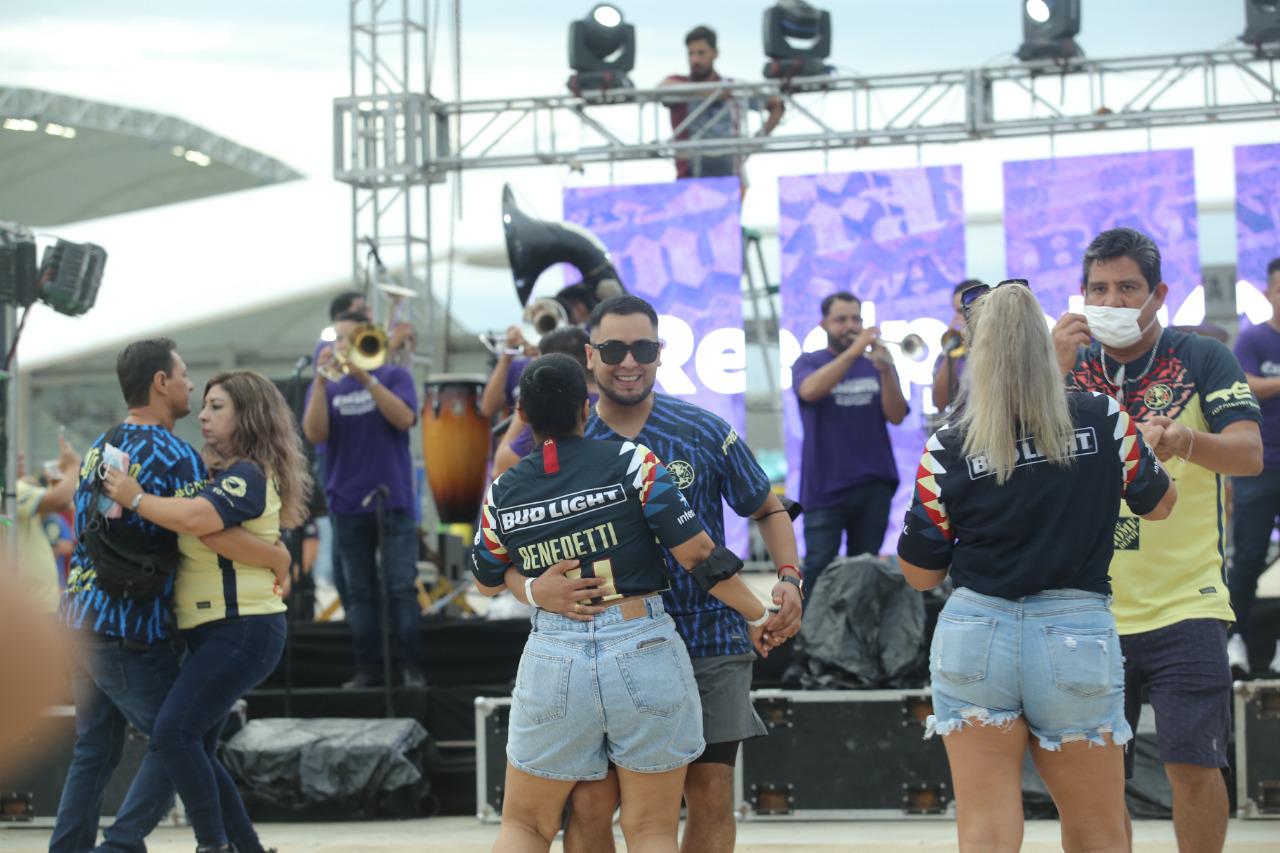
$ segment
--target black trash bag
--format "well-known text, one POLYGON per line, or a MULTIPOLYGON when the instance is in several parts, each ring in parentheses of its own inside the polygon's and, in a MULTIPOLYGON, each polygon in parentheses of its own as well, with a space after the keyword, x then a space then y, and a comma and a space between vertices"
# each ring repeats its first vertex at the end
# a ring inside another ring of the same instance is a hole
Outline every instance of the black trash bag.
POLYGON ((247 807, 271 813, 335 819, 383 816, 407 817, 420 815, 430 787, 427 772, 435 748, 426 730, 414 719, 325 719, 272 718, 251 721, 223 746, 223 762, 241 788, 247 807))
POLYGON ((895 559, 883 559, 867 555, 833 561, 822 573, 806 609, 796 651, 802 662, 801 684, 805 689, 910 688, 926 686, 928 678, 924 606, 921 594, 907 585, 895 559))

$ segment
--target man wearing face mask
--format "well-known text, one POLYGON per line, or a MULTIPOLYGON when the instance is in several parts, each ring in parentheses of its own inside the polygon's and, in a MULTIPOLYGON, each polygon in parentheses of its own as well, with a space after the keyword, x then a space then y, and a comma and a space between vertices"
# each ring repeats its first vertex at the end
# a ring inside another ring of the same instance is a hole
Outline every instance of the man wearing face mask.
MULTIPOLYGON (((1084 315, 1065 313, 1054 327, 1055 349, 1069 389, 1104 393, 1116 398, 1138 423, 1146 441, 1177 482, 1180 498, 1172 523, 1159 530, 1122 509, 1115 533, 1115 552, 1110 569, 1114 598, 1112 603, 1125 664, 1126 717, 1136 729, 1144 687, 1155 712, 1160 755, 1172 787, 1175 830, 1180 850, 1222 850, 1228 817, 1227 791, 1220 770, 1227 765, 1232 680, 1226 654, 1227 628, 1233 620, 1223 563, 1223 476, 1251 476, 1263 469, 1259 406, 1237 361, 1225 345, 1206 337, 1161 327, 1156 317, 1168 290, 1161 278, 1159 249, 1147 235, 1126 227, 1100 233, 1087 248, 1083 260, 1084 315)), ((1133 745, 1126 746, 1126 771, 1132 776, 1133 745)))

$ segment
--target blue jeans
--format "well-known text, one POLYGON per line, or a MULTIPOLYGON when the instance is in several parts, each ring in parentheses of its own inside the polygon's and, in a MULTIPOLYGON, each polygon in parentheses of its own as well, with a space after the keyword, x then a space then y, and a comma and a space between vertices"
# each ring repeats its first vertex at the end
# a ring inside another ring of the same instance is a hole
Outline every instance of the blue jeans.
MULTIPOLYGON (((352 632, 356 669, 375 674, 381 673, 383 662, 380 609, 381 592, 379 586, 377 563, 378 535, 376 514, 370 513, 359 515, 332 515, 334 530, 345 581, 344 610, 352 632)), ((415 667, 421 666, 421 612, 415 584, 418 546, 415 520, 411 514, 402 510, 388 510, 385 514, 382 562, 388 578, 391 652, 394 662, 415 667)))
POLYGON ((1233 554, 1228 580, 1232 607, 1237 620, 1230 633, 1248 635, 1252 607, 1256 599, 1258 579, 1267 568, 1266 559, 1271 538, 1280 510, 1280 471, 1265 471, 1259 475, 1251 477, 1233 477, 1233 554))
POLYGON ((819 509, 806 509, 803 515, 806 554, 803 563, 803 593, 806 602, 810 600, 820 574, 838 555, 842 537, 847 537, 845 553, 850 556, 857 556, 865 553, 878 554, 883 543, 887 527, 891 501, 897 485, 879 481, 873 481, 851 490, 839 506, 819 509))
POLYGON ((232 841, 240 853, 259 853, 262 849, 233 780, 214 754, 222 728, 234 702, 265 679, 277 666, 284 649, 286 628, 285 613, 231 618, 208 623, 183 632, 190 652, 157 718, 148 750, 160 758, 183 802, 199 845, 218 845, 232 841))
MULTIPOLYGON (((72 760, 64 785, 49 848, 51 853, 82 853, 94 849, 105 787, 120 760, 128 723, 150 738, 159 711, 179 673, 179 658, 170 644, 164 643, 133 651, 124 649, 120 640, 87 633, 79 638, 82 642, 82 664, 73 677, 76 717, 76 739, 72 760)), ((174 787, 160 763, 149 751, 138 769, 113 824, 105 830, 103 844, 96 850, 126 853, 146 853, 145 838, 173 806, 174 787)))

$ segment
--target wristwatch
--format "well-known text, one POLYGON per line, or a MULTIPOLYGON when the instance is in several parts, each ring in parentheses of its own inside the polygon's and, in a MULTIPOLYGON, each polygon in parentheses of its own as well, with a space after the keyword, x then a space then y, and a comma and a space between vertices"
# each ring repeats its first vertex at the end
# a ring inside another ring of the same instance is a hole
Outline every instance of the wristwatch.
POLYGON ((131 501, 129 507, 130 511, 137 512, 141 501, 146 494, 145 492, 139 492, 131 501))
POLYGON ((779 574, 778 581, 788 583, 796 587, 800 592, 801 597, 803 600, 803 587, 802 580, 794 575, 786 574, 779 574))

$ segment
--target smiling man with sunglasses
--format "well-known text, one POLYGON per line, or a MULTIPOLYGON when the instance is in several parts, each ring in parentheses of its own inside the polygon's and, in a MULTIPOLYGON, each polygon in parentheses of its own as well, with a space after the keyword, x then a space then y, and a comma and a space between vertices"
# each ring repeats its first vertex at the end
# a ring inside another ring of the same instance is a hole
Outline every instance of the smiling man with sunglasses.
MULTIPOLYGON (((591 341, 587 348, 588 363, 601 395, 585 428, 586 438, 638 441, 650 448, 663 462, 715 544, 724 545, 723 505, 725 501, 740 515, 754 517, 781 577, 771 593, 781 610, 765 625, 765 645, 775 646, 794 635, 799 628, 801 611, 797 549, 790 519, 749 448, 732 427, 721 418, 683 399, 654 392, 661 351, 657 314, 650 304, 630 294, 600 302, 590 317, 591 341)), ((749 694, 754 656, 743 618, 701 589, 667 553, 672 588, 664 594, 664 605, 690 652, 702 704, 705 753, 688 768, 684 793, 689 810, 682 849, 726 853, 734 846, 733 773, 739 741, 767 733, 752 707, 749 694)), ((572 796, 572 813, 564 841, 567 853, 602 853, 615 849, 611 820, 619 799, 617 777, 612 772, 606 780, 578 784, 572 796)))

